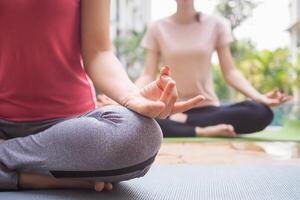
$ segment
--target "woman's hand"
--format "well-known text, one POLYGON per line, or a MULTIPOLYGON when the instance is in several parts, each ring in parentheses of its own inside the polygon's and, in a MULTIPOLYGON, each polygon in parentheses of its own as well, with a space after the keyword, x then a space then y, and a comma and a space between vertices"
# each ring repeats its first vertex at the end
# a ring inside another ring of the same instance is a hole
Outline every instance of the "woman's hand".
POLYGON ((264 104, 270 107, 275 107, 280 105, 286 102, 291 100, 293 97, 282 93, 277 89, 274 90, 264 95, 262 95, 254 101, 256 101, 260 103, 264 104))
POLYGON ((168 67, 164 67, 161 71, 159 80, 154 81, 143 88, 138 92, 134 94, 129 94, 127 98, 123 100, 122 105, 142 115, 153 118, 159 118, 163 119, 174 113, 183 112, 192 108, 200 104, 205 98, 200 95, 186 101, 176 103, 178 96, 175 82, 170 76, 170 70, 168 67))

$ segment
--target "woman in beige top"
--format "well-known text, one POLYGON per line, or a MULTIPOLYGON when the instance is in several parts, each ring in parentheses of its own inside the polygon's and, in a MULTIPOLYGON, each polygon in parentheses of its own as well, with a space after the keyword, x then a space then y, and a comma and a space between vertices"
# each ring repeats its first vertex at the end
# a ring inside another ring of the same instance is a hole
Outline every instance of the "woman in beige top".
POLYGON ((243 76, 235 67, 230 50, 230 44, 232 41, 232 36, 230 30, 221 18, 197 12, 194 6, 194 0, 176 0, 177 6, 177 12, 170 16, 154 22, 150 26, 142 42, 142 46, 147 50, 146 59, 146 66, 142 75, 136 82, 138 86, 142 87, 154 80, 155 80, 158 68, 160 62, 169 66, 172 72, 171 77, 175 80, 178 90, 178 95, 180 100, 186 100, 194 96, 201 94, 207 99, 201 106, 179 114, 173 115, 167 119, 158 120, 165 136, 232 136, 243 133, 250 133, 262 130, 273 120, 273 114, 270 107, 279 105, 291 98, 275 90, 267 94, 260 94, 243 76), (218 56, 223 75, 227 83, 251 99, 251 100, 227 106, 220 106, 219 101, 214 91, 213 85, 211 65, 211 58, 214 51, 217 51, 218 56))

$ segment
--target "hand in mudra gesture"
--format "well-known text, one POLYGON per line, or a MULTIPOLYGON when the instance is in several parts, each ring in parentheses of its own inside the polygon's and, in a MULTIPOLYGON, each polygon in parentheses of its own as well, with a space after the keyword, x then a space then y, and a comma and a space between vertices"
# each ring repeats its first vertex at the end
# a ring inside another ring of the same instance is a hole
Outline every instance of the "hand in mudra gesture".
POLYGON ((266 94, 263 95, 262 94, 258 100, 257 98, 257 102, 262 103, 270 107, 275 107, 280 105, 288 101, 292 100, 293 97, 286 94, 282 93, 277 89, 275 89, 270 92, 266 94))
MULTIPOLYGON (((124 106, 142 115, 153 118, 158 118, 163 119, 175 113, 183 112, 192 108, 199 105, 205 98, 200 95, 186 101, 176 102, 178 97, 176 85, 175 81, 170 77, 170 69, 166 66, 162 68, 162 69, 158 80, 154 81, 138 91, 138 92, 129 95, 120 103, 124 106)), ((102 95, 103 96, 98 96, 99 105, 116 104, 112 99, 110 104, 108 98, 102 95)))

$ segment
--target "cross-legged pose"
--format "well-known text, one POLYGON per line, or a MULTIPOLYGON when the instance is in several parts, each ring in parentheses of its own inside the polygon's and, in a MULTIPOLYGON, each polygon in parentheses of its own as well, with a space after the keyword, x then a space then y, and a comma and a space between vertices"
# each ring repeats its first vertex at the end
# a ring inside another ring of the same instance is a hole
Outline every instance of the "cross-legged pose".
POLYGON ((147 49, 145 69, 142 76, 138 79, 137 84, 142 87, 155 79, 157 73, 157 69, 160 62, 170 66, 172 72, 171 77, 176 81, 178 90, 179 100, 184 100, 198 94, 204 95, 206 101, 197 108, 192 109, 186 112, 170 116, 168 119, 158 120, 165 136, 234 136, 237 134, 250 133, 262 130, 272 121, 273 115, 270 106, 277 106, 291 98, 275 90, 265 95, 258 92, 252 86, 235 67, 230 50, 230 42, 233 40, 229 29, 221 18, 195 11, 194 0, 176 0, 177 6, 177 12, 172 15, 154 22, 150 26, 142 42, 142 46, 147 49), (220 106, 219 101, 214 91, 211 66, 211 58, 214 51, 217 51, 220 64, 226 82, 248 97, 251 100, 226 106, 220 106))
POLYGON ((22 1, 0 0, 0 140, 0 190, 19 189, 68 188, 93 188, 98 191, 105 189, 112 189, 112 183, 143 176, 149 169, 160 147, 162 137, 160 128, 153 118, 165 118, 169 115, 178 112, 182 112, 198 105, 203 99, 200 95, 186 101, 175 103, 177 98, 175 82, 170 78, 168 68, 163 68, 159 79, 140 89, 131 82, 123 68, 112 52, 109 35, 109 0, 30 0, 22 1), (100 90, 119 104, 97 109, 92 82, 96 89, 100 90))

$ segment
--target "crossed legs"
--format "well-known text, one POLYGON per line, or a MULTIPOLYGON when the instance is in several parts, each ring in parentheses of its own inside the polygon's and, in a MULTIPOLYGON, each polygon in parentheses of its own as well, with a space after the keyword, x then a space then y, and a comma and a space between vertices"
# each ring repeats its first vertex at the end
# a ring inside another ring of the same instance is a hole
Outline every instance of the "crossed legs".
POLYGON ((165 120, 157 120, 163 131, 164 137, 184 137, 207 136, 233 136, 237 134, 242 134, 251 133, 263 130, 267 126, 270 124, 273 119, 273 113, 270 108, 264 105, 256 103, 252 101, 246 101, 226 106, 222 106, 218 107, 212 106, 192 109, 179 115, 171 117, 165 120))
MULTIPOLYGON (((61 180, 61 185, 67 180, 75 180, 71 183, 79 187, 83 181, 92 182, 118 182, 134 178, 140 177, 146 174, 154 160, 161 144, 162 135, 159 126, 154 120, 147 118, 120 106, 109 106, 96 110, 84 116, 68 119, 54 125, 38 133, 24 137, 10 139, 0 144, 0 189, 17 189, 18 181, 18 174, 22 174, 21 179, 33 173, 38 181, 41 176, 46 176, 51 178, 53 184, 58 183, 57 180, 61 180)), ((36 189, 40 186, 26 182, 36 189)), ((83 187, 89 187, 88 184, 83 187)))

